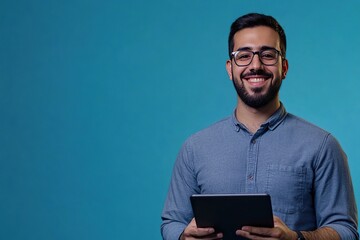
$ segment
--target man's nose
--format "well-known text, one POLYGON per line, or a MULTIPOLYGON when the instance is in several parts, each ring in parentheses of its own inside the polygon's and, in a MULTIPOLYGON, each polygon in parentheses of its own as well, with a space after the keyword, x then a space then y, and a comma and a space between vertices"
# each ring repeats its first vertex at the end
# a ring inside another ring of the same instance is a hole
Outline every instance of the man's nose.
POLYGON ((263 65, 261 61, 258 53, 255 53, 251 62, 249 66, 251 70, 252 69, 259 69, 263 67, 263 65))

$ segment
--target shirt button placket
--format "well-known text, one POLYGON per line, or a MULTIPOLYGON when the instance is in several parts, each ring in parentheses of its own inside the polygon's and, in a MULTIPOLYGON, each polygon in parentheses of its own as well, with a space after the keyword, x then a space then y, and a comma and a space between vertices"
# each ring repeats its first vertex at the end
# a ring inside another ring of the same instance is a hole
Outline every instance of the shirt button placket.
POLYGON ((257 161, 257 155, 258 141, 253 137, 250 142, 248 155, 247 168, 246 190, 246 192, 250 193, 254 193, 256 189, 255 186, 255 177, 257 161))

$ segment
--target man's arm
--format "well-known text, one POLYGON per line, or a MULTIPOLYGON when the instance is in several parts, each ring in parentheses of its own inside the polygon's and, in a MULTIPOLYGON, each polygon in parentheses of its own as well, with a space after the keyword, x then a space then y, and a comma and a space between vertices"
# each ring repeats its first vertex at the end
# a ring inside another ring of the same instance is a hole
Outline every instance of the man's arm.
MULTIPOLYGON (((359 235, 357 231, 358 220, 357 215, 357 209, 351 177, 346 155, 337 141, 333 136, 329 134, 323 144, 314 165, 315 172, 315 176, 313 184, 314 192, 314 205, 318 228, 310 232, 303 234, 309 237, 309 239, 319 239, 318 237, 310 238, 314 235, 317 236, 318 233, 321 238, 322 234, 332 235, 330 239, 334 237, 332 233, 336 232, 339 238, 334 239, 358 239, 359 235), (327 233, 324 229, 332 229, 327 233)), ((325 237, 324 239, 329 239, 325 237)))
POLYGON ((162 214, 161 234, 164 240, 178 240, 181 235, 193 217, 192 209, 190 201, 190 196, 195 193, 199 192, 195 177, 193 172, 192 157, 192 152, 188 142, 185 142, 179 153, 176 161, 174 167, 168 193, 162 214))
POLYGON ((341 239, 338 233, 333 229, 329 227, 318 228, 317 230, 308 232, 302 231, 301 232, 305 238, 307 240, 339 240, 341 239))

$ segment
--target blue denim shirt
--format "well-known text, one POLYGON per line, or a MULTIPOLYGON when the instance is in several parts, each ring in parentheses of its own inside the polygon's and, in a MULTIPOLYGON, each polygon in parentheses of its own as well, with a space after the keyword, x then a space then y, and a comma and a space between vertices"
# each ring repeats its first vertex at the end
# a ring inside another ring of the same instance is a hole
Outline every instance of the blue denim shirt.
POLYGON ((342 239, 358 239, 357 226, 357 211, 351 179, 346 156, 338 143, 331 134, 287 112, 282 104, 279 109, 265 122, 255 134, 250 133, 245 126, 237 121, 235 114, 191 136, 184 144, 180 151, 174 167, 170 186, 162 215, 161 232, 164 240, 177 240, 193 217, 192 208, 189 198, 192 194, 227 193, 266 193, 270 195, 274 214, 282 219, 290 229, 309 231, 325 226, 331 227, 337 231, 342 239))

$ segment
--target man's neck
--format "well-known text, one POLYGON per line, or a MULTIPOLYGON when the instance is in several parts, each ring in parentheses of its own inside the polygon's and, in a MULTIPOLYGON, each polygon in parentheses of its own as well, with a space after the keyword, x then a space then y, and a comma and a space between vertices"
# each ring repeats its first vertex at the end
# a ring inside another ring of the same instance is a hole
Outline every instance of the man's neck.
POLYGON ((278 98, 277 98, 272 101, 266 105, 260 108, 253 108, 247 105, 239 99, 238 102, 236 110, 236 117, 239 122, 245 125, 248 130, 252 133, 255 133, 265 121, 269 119, 269 118, 280 106, 280 102, 278 98))

